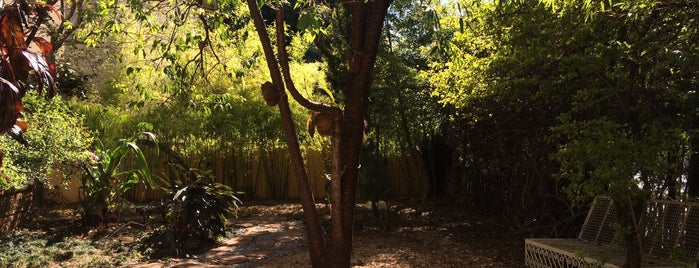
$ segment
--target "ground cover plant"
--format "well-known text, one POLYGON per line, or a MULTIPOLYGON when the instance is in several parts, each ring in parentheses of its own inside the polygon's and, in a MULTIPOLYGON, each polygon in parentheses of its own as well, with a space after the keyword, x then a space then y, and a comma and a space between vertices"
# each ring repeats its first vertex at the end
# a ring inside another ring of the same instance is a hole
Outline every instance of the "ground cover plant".
POLYGON ((3 236, 0 240, 3 244, 0 254, 0 264, 4 267, 53 267, 63 265, 89 267, 119 267, 128 264, 139 257, 139 253, 124 247, 120 241, 112 241, 108 244, 103 244, 107 241, 94 241, 75 234, 61 238, 56 236, 63 235, 40 230, 22 230, 3 236))

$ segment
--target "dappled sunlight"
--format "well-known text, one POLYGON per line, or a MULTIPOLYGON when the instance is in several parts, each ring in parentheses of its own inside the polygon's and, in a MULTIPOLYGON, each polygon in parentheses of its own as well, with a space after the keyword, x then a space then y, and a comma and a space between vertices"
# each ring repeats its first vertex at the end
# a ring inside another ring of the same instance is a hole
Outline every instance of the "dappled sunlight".
MULTIPOLYGON (((353 255, 351 263, 353 267, 517 267, 523 266, 520 261, 523 256, 521 238, 508 230, 504 225, 465 214, 453 204, 423 206, 419 204, 393 201, 390 211, 381 211, 382 219, 375 219, 372 211, 361 204, 357 206, 356 225, 353 255)), ((260 267, 303 266, 310 266, 307 247, 301 247, 296 251, 259 262, 260 267)))

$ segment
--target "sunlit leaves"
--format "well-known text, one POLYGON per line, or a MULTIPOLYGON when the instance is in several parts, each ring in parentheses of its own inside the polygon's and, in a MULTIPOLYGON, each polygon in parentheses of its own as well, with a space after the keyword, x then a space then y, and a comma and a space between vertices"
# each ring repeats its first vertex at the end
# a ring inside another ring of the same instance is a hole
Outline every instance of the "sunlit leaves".
MULTIPOLYGON (((54 95, 56 91, 54 80, 55 76, 55 67, 47 62, 43 57, 52 54, 52 45, 46 40, 36 36, 39 27, 49 19, 48 11, 54 8, 49 5, 37 3, 28 3, 24 1, 20 1, 11 5, 6 6, 4 2, 0 2, 0 40, 0 73, 2 79, 0 85, 0 133, 6 133, 24 145, 28 145, 22 132, 26 130, 26 121, 18 122, 23 109, 22 99, 28 90, 36 88, 40 91, 46 87, 49 97, 54 95), (29 44, 35 45, 30 49, 29 44), (33 52, 38 48, 38 53, 33 52)), ((14 172, 15 176, 20 172, 14 172)))
MULTIPOLYGON (((154 33, 148 23, 144 23, 131 13, 113 9, 104 17, 98 17, 91 30, 101 29, 103 24, 110 21, 121 22, 121 34, 104 33, 110 40, 102 39, 94 44, 101 54, 110 56, 95 64, 95 69, 99 70, 94 93, 87 99, 95 102, 76 105, 88 116, 87 120, 98 130, 105 141, 116 139, 135 129, 138 122, 149 121, 160 138, 167 141, 177 141, 179 150, 190 152, 204 150, 210 146, 232 143, 242 146, 253 146, 280 142, 279 118, 273 109, 266 107, 258 89, 267 73, 263 69, 261 51, 257 44, 256 35, 250 35, 249 15, 238 8, 239 3, 235 1, 218 1, 216 10, 202 10, 184 5, 195 1, 172 1, 172 4, 180 4, 179 11, 174 12, 174 6, 160 7, 153 6, 149 15, 154 25, 158 25, 158 31, 154 33)), ((324 86, 322 67, 314 64, 291 74, 299 79, 299 88, 303 91, 312 90, 313 84, 317 82, 324 86)), ((307 36, 292 39, 291 49, 293 60, 301 60, 308 46, 314 40, 307 36)), ((297 113, 298 122, 304 123, 306 111, 297 113)))
MULTIPOLYGON (((583 199, 612 189, 611 194, 624 198, 641 192, 637 184, 642 176, 646 187, 661 195, 661 179, 678 179, 683 165, 671 164, 673 157, 681 158, 687 145, 685 136, 695 128, 696 113, 685 110, 696 111, 696 98, 686 90, 696 84, 696 63, 699 56, 696 52, 697 37, 696 4, 682 1, 672 2, 644 1, 544 1, 543 5, 536 1, 495 2, 494 6, 485 1, 467 8, 461 24, 442 19, 443 27, 461 28, 449 41, 452 45, 449 59, 442 63, 433 63, 431 72, 425 73, 435 88, 435 95, 448 107, 456 107, 456 117, 473 125, 465 135, 481 135, 481 140, 513 130, 519 137, 508 136, 525 148, 526 144, 536 142, 541 149, 556 145, 559 150, 555 157, 561 166, 559 177, 569 184, 570 197, 583 199), (539 137, 526 135, 540 132, 539 137)), ((512 148, 489 145, 488 151, 508 151, 512 148)), ((472 146, 478 146, 480 141, 466 138, 472 146)))
MULTIPOLYGON (((422 73, 429 78, 435 89, 433 95, 439 98, 444 105, 452 105, 459 108, 469 105, 469 99, 491 94, 489 84, 492 80, 486 75, 488 69, 495 58, 490 56, 495 52, 497 43, 489 29, 492 28, 485 19, 494 11, 492 6, 484 4, 480 6, 474 7, 470 10, 472 16, 467 19, 470 26, 469 31, 454 33, 454 37, 448 45, 451 56, 447 63, 433 62, 432 68, 436 73, 422 73)), ((498 29, 506 34, 506 29, 498 29)))
POLYGON ((4 165, 2 169, 12 180, 15 187, 20 186, 32 178, 42 180, 46 180, 50 174, 59 177, 69 174, 71 166, 81 160, 84 152, 89 146, 91 142, 91 138, 82 124, 82 117, 68 110, 68 104, 59 98, 55 98, 48 100, 31 92, 24 99, 25 105, 32 108, 32 113, 26 113, 23 119, 29 122, 29 128, 25 136, 29 143, 31 148, 26 148, 4 135, 0 139, 0 145, 3 149, 4 155, 4 165))

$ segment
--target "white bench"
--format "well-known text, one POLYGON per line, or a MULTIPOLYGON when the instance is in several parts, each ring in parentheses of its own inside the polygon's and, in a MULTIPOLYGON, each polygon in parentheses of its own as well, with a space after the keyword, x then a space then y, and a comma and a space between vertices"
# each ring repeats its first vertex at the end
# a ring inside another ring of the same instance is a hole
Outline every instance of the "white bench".
MULTIPOLYGON (((626 250, 616 245, 615 237, 616 214, 612 198, 604 196, 597 196, 594 201, 581 230, 577 238, 571 239, 525 239, 525 266, 532 267, 621 267, 625 260, 626 250)), ((699 250, 699 204, 686 202, 658 200, 651 202, 647 209, 647 223, 644 234, 644 240, 642 244, 642 267, 695 267, 699 250)))

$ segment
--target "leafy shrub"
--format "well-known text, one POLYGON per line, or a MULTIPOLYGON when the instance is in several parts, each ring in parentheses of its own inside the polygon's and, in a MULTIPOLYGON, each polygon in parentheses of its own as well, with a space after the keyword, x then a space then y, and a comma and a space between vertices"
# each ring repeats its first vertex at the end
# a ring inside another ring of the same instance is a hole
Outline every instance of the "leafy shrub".
POLYGON ((159 178, 159 186, 167 193, 163 202, 166 212, 166 219, 167 223, 164 230, 161 230, 154 235, 160 236, 161 250, 169 251, 169 254, 189 253, 205 244, 213 242, 215 238, 226 234, 226 224, 231 217, 237 217, 237 213, 241 200, 235 196, 236 192, 228 186, 214 182, 210 171, 205 171, 183 167, 179 165, 172 165, 170 178, 159 178))
POLYGON ((142 132, 134 135, 128 139, 123 139, 113 148, 107 148, 100 140, 96 140, 95 147, 96 151, 84 165, 84 174, 82 178, 82 189, 83 195, 81 199, 81 204, 84 211, 83 218, 85 225, 94 225, 104 223, 109 213, 109 207, 116 202, 120 201, 123 194, 130 189, 134 185, 141 183, 148 185, 152 183, 150 171, 146 158, 140 148, 136 145, 136 141, 144 136, 151 140, 155 139, 152 133, 146 132, 142 132), (126 169, 122 168, 122 160, 127 157, 131 152, 136 158, 138 164, 136 168, 126 169))
MULTIPOLYGON (((20 118, 25 110, 22 104, 22 100, 27 93, 32 91, 39 92, 46 91, 46 96, 50 98, 56 93, 56 85, 51 71, 55 66, 47 61, 44 57, 52 54, 53 50, 51 42, 36 35, 39 28, 43 28, 43 24, 49 21, 48 11, 53 8, 50 4, 40 5, 31 5, 24 1, 14 1, 10 5, 0 0, 0 31, 2 35, 0 41, 2 60, 0 60, 0 108, 0 133, 6 133, 25 146, 29 144, 22 133, 29 127, 20 118)), ((13 174, 0 173, 0 187, 18 186, 11 178, 15 175, 23 175, 16 166, 5 170, 16 172, 13 174)), ((0 150, 0 167, 3 159, 2 150, 0 150)), ((41 179, 41 177, 31 177, 27 179, 41 179)), ((51 165, 42 165, 37 166, 44 168, 51 165)), ((12 161, 16 163, 16 158, 12 161)))
POLYGON ((46 178, 51 174, 73 174, 72 170, 77 170, 80 162, 90 145, 92 138, 83 125, 83 117, 76 114, 70 110, 66 102, 60 98, 46 99, 33 92, 29 92, 23 99, 23 104, 31 111, 24 114, 24 118, 29 124, 28 130, 24 135, 29 144, 29 148, 24 148, 22 144, 16 142, 6 135, 0 136, 0 147, 5 149, 3 159, 4 164, 0 170, 8 178, 0 178, 0 189, 20 188, 29 181, 45 182, 46 178))

